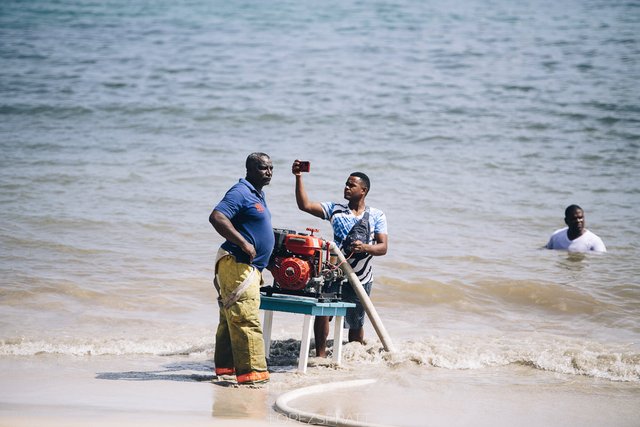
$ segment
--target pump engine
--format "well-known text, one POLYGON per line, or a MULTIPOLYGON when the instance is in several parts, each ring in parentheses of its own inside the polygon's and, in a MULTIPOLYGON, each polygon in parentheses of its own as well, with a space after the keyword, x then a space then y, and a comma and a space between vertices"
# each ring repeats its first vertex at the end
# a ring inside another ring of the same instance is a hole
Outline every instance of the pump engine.
POLYGON ((268 295, 275 293, 309 296, 324 300, 339 300, 341 296, 341 286, 345 279, 342 270, 332 263, 328 242, 314 235, 319 230, 307 228, 310 234, 300 233, 292 230, 282 229, 274 229, 275 245, 268 267, 274 278, 274 286, 265 286, 260 289, 268 295), (324 285, 332 283, 339 281, 338 291, 330 294, 323 292, 324 285))

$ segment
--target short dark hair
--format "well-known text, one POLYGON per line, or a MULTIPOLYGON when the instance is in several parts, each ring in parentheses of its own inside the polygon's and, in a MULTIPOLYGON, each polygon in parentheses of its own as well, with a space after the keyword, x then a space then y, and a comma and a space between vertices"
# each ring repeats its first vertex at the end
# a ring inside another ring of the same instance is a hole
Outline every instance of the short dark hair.
POLYGON ((565 218, 568 218, 570 214, 578 210, 583 210, 581 207, 576 204, 570 204, 565 210, 565 218))
POLYGON ((368 193, 369 191, 371 186, 369 177, 365 174, 361 172, 354 172, 349 175, 360 178, 363 181, 364 185, 364 186, 367 190, 368 193))
POLYGON ((267 154, 260 152, 256 152, 252 153, 247 157, 245 165, 247 170, 251 169, 251 167, 256 165, 256 164, 260 163, 260 159, 264 157, 269 158, 270 158, 267 154))

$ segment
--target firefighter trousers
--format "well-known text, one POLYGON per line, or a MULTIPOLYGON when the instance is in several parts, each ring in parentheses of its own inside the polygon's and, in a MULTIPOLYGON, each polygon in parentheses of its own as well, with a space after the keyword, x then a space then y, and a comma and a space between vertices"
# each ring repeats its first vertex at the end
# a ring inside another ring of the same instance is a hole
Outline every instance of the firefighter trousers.
POLYGON ((266 380, 269 376, 267 371, 262 328, 259 317, 261 274, 256 268, 247 264, 236 262, 235 256, 228 254, 219 254, 219 258, 216 263, 216 279, 219 295, 220 317, 216 335, 214 361, 217 374, 235 374, 239 383, 266 380))

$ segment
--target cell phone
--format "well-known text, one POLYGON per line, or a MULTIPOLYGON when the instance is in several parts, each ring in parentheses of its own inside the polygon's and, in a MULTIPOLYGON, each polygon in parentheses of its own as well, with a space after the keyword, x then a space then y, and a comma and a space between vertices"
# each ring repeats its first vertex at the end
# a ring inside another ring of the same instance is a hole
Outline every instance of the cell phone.
POLYGON ((300 172, 310 172, 310 162, 308 161, 301 161, 299 162, 300 172))

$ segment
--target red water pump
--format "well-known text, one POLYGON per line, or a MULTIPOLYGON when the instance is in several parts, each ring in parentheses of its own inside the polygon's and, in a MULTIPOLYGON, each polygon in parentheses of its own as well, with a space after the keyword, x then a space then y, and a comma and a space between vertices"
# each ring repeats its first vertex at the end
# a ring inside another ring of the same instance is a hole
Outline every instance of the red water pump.
POLYGON ((310 296, 323 299, 328 298, 334 299, 339 298, 340 292, 325 296, 323 290, 324 285, 336 281, 343 280, 342 270, 332 263, 329 248, 329 243, 313 234, 319 230, 307 228, 310 234, 306 234, 284 229, 274 229, 275 245, 268 267, 274 278, 274 285, 260 288, 268 294, 280 293, 310 296))

